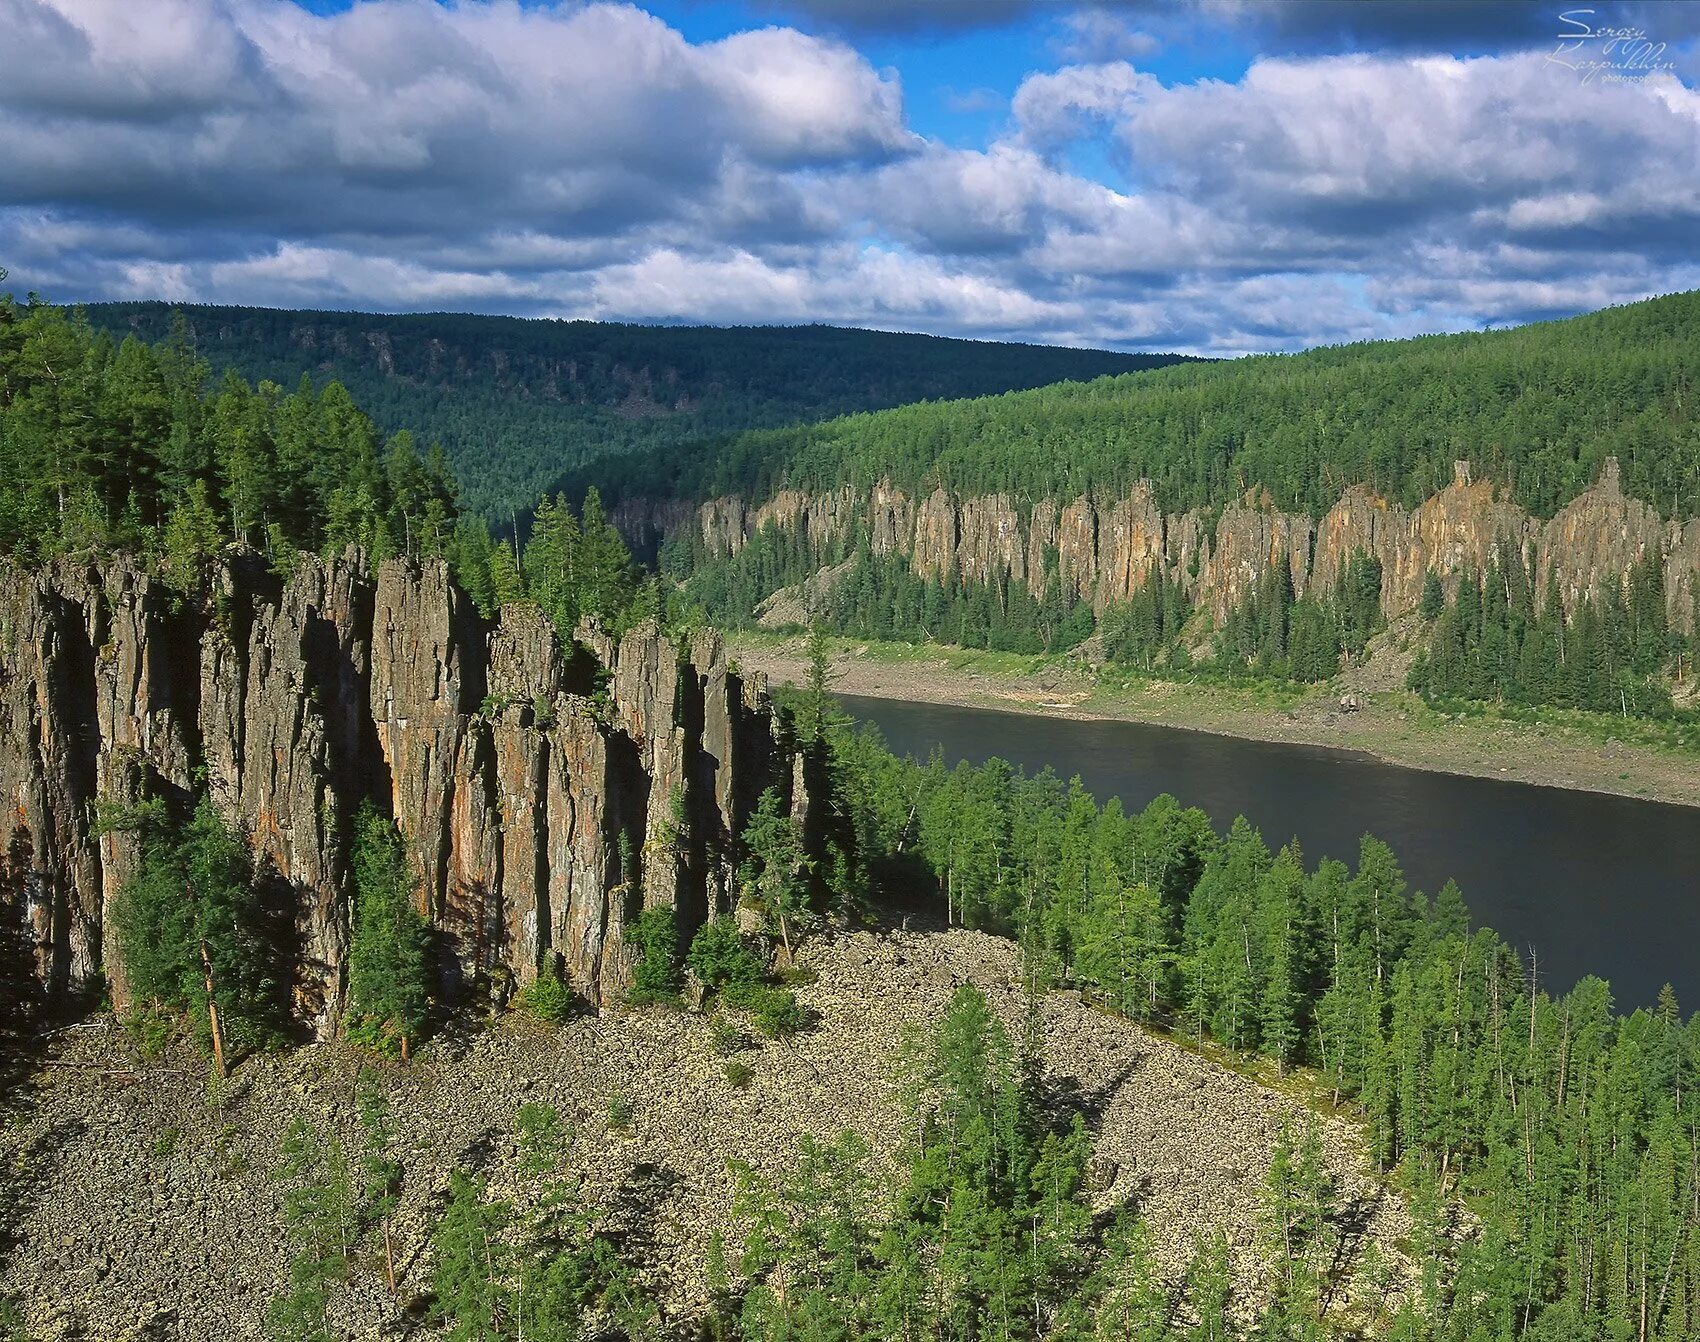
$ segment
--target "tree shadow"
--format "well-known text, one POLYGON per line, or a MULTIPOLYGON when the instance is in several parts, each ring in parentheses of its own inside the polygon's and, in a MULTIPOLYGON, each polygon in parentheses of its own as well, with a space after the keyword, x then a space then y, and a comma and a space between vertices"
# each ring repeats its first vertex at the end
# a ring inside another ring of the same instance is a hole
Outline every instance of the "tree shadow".
POLYGON ((645 1161, 634 1165, 614 1190, 608 1202, 603 1222, 603 1232, 624 1261, 641 1269, 655 1262, 659 1246, 655 1231, 663 1205, 681 1181, 678 1171, 663 1163, 645 1161))

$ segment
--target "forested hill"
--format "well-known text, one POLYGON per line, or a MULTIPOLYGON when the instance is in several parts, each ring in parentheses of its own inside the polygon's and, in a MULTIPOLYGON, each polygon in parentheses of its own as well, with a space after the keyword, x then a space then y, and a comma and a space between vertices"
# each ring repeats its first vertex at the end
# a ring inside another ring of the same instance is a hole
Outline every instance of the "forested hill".
POLYGON ((1125 497, 1136 481, 1149 478, 1164 509, 1220 506, 1255 486, 1269 490, 1275 506, 1320 517, 1350 484, 1368 483, 1382 496, 1412 508, 1451 480, 1455 459, 1469 458, 1477 476, 1507 486, 1513 500, 1538 516, 1548 516, 1598 478, 1607 457, 1619 458, 1624 492, 1652 503, 1667 516, 1700 515, 1700 292, 1689 292, 1570 319, 1506 330, 1324 348, 1304 353, 1178 366, 964 402, 918 405, 700 446, 690 454, 621 464, 636 488, 662 480, 677 497, 742 496, 753 505, 783 485, 817 491, 845 484, 866 487, 885 478, 914 495, 940 485, 966 495, 1006 492, 1020 503, 1041 498, 1125 497))
POLYGON ((197 353, 214 367, 294 389, 302 376, 342 382, 385 432, 408 427, 424 442, 441 441, 458 471, 469 509, 502 514, 528 508, 569 469, 603 454, 667 448, 689 439, 817 420, 926 400, 980 396, 1174 363, 1177 356, 1139 355, 825 327, 666 327, 451 314, 387 315, 148 303, 93 304, 86 309, 92 324, 157 342, 169 333, 176 313, 184 314, 197 353))

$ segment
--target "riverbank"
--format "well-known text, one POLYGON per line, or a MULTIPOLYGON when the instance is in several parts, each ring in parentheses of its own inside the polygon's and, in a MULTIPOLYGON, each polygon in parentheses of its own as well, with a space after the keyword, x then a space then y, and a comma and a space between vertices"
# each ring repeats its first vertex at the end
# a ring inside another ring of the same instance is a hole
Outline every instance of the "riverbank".
MULTIPOLYGON (((1616 724, 1595 715, 1555 714, 1538 721, 1436 710, 1406 690, 1354 687, 1355 710, 1341 708, 1341 688, 1165 681, 1110 668, 1095 671, 1064 659, 963 649, 838 639, 832 641, 835 693, 986 708, 1061 718, 1133 721, 1266 741, 1312 745, 1363 752, 1386 763, 1426 770, 1604 793, 1700 807, 1700 752, 1632 737, 1646 729, 1632 720, 1623 725, 1623 738, 1613 734, 1616 724)), ((774 684, 801 684, 807 672, 806 640, 802 636, 732 635, 729 650, 746 670, 763 670, 774 684)))

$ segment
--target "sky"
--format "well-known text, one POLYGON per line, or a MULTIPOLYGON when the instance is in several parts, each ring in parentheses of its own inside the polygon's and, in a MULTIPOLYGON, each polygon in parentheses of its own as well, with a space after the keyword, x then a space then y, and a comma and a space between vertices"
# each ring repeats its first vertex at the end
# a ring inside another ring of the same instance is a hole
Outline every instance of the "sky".
POLYGON ((140 299, 390 311, 447 310, 648 322, 838 324, 981 338, 1227 355, 1526 322, 1700 286, 1700 2, 1482 0, 657 0, 645 5, 539 0, 0 0, 0 259, 11 289, 65 302, 140 299))

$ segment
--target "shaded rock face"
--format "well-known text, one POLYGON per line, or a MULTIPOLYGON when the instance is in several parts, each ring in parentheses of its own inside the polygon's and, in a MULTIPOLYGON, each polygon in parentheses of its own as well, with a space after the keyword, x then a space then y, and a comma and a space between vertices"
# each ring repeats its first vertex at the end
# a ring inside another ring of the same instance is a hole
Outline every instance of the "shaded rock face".
POLYGON ((367 800, 395 819, 417 873, 420 907, 441 934, 444 991, 453 994, 479 982, 522 984, 553 963, 593 1002, 624 991, 632 971, 622 928, 642 906, 676 906, 684 934, 730 904, 733 841, 765 786, 793 786, 762 679, 746 682, 728 667, 719 637, 704 633, 682 648, 648 624, 615 641, 588 625, 566 646, 540 611, 520 603, 485 623, 438 564, 384 563, 373 581, 355 554, 330 563, 306 556, 286 583, 249 558, 231 560, 208 603, 186 603, 130 559, 10 575, 0 598, 0 801, 7 829, 0 853, 0 945, 18 948, 0 974, 25 977, 50 995, 77 995, 105 975, 123 1002, 122 965, 103 940, 113 901, 138 864, 138 839, 101 819, 151 795, 186 808, 198 781, 251 838, 263 882, 296 930, 296 1013, 322 1035, 333 1030, 343 1008, 350 933, 349 846, 357 810, 367 800))
POLYGON ((904 555, 918 574, 938 580, 1024 583, 1036 598, 1055 577, 1064 592, 1102 608, 1131 596, 1157 571, 1169 576, 1218 623, 1240 603, 1272 564, 1286 562, 1297 594, 1323 596, 1333 590, 1355 552, 1376 556, 1382 563, 1381 607, 1390 620, 1416 609, 1431 569, 1451 592, 1461 574, 1484 570, 1502 550, 1531 562, 1540 594, 1553 576, 1567 611, 1618 581, 1639 561, 1653 555, 1663 568, 1670 622, 1678 629, 1690 629, 1700 577, 1700 520, 1666 521, 1651 505, 1622 494, 1616 460, 1609 458, 1600 479, 1548 521, 1531 517, 1490 481, 1473 480, 1467 462, 1457 462, 1453 482, 1410 511, 1363 485, 1352 485, 1321 520, 1279 510, 1265 491, 1253 490, 1221 510, 1163 513, 1149 481, 1141 481, 1123 498, 1038 499, 1027 505, 1004 494, 960 497, 940 487, 916 499, 886 481, 854 501, 845 491, 817 497, 789 490, 757 509, 734 497, 712 500, 699 507, 694 522, 711 554, 732 555, 764 524, 787 528, 821 546, 864 530, 875 553, 904 555))

